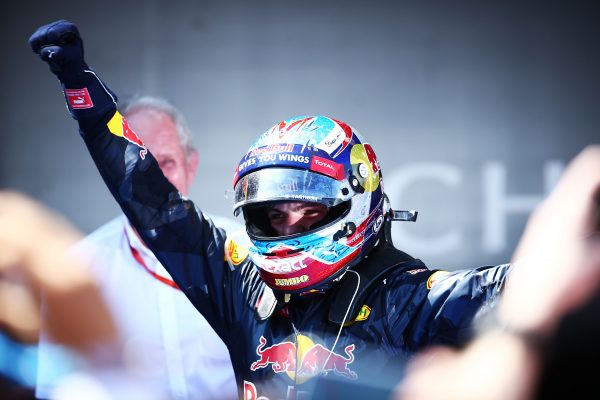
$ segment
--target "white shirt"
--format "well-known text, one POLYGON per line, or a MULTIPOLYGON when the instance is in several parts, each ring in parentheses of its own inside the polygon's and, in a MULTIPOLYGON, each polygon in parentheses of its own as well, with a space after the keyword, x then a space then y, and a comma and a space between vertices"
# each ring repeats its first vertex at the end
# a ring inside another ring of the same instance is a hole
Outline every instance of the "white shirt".
MULTIPOLYGON (((82 252, 92 260, 93 273, 98 278, 102 292, 118 327, 124 345, 125 359, 132 361, 127 366, 129 371, 141 381, 151 382, 163 393, 165 399, 237 399, 237 389, 229 355, 227 348, 208 323, 176 286, 167 272, 133 230, 125 216, 120 216, 96 230, 76 246, 76 252, 82 252)), ((57 384, 57 348, 43 335, 39 345, 38 376, 36 396, 50 399, 57 384)), ((212 217, 215 224, 231 232, 240 226, 231 219, 212 217)))

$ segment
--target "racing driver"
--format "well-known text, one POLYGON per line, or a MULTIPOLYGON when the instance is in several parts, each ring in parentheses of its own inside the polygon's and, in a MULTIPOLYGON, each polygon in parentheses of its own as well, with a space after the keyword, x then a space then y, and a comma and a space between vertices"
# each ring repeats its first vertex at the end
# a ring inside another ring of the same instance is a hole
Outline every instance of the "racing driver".
POLYGON ((416 213, 392 210, 382 187, 382 172, 373 148, 352 127, 343 122, 323 116, 303 116, 282 121, 263 133, 250 147, 237 166, 234 177, 234 213, 243 215, 247 233, 227 237, 164 177, 156 161, 117 110, 117 97, 84 61, 82 40, 75 25, 63 19, 38 28, 28 43, 60 80, 70 113, 77 120, 80 132, 105 182, 130 221, 195 307, 199 310, 229 348, 241 399, 270 399, 357 396, 361 393, 383 394, 402 378, 402 367, 410 355, 432 344, 460 345, 466 338, 477 311, 490 308, 497 300, 510 267, 505 265, 450 272, 429 270, 422 262, 393 247, 389 234, 392 220, 414 220, 416 213))

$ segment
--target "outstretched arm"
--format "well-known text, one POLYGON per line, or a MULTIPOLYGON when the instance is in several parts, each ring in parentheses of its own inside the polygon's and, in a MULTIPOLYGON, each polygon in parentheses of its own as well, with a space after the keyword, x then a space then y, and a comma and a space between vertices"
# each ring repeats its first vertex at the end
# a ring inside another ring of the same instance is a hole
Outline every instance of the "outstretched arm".
POLYGON ((31 37, 29 42, 33 51, 45 61, 61 83, 71 115, 78 121, 81 134, 104 181, 130 221, 182 290, 222 337, 227 333, 226 322, 231 317, 228 313, 230 298, 226 293, 225 288, 230 277, 223 260, 225 235, 224 231, 216 228, 204 218, 191 201, 182 196, 178 191, 165 177, 155 159, 116 109, 117 97, 87 64, 84 59, 83 43, 76 26, 68 21, 62 20, 40 27, 31 37))
MULTIPOLYGON (((566 322, 565 316, 579 311, 586 302, 586 308, 597 306, 600 286, 600 146, 594 144, 581 152, 569 165, 555 190, 535 211, 529 220, 524 234, 513 257, 515 268, 508 278, 507 286, 500 300, 497 324, 480 334, 469 346, 459 352, 446 348, 434 348, 416 357, 409 368, 407 377, 398 389, 397 399, 464 399, 515 400, 534 398, 540 373, 544 368, 544 358, 549 350, 545 347, 555 339, 557 324, 566 322)), ((569 340, 583 340, 581 347, 589 343, 588 329, 594 327, 597 321, 589 320, 587 325, 564 325, 562 329, 570 329, 569 340)), ((562 368, 576 374, 581 371, 581 365, 567 365, 562 368)), ((579 319, 588 318, 589 310, 579 314, 579 319)), ((564 385, 574 384, 565 377, 560 376, 564 385)), ((574 386, 568 386, 568 391, 579 390, 574 386)), ((593 349, 586 349, 585 354, 593 354, 593 349)))

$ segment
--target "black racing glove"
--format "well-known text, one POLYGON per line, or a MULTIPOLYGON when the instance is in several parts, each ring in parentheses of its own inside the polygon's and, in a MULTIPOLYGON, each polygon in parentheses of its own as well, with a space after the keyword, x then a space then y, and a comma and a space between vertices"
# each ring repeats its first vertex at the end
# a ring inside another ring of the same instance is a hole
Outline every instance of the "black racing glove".
POLYGON ((84 53, 83 42, 76 26, 70 22, 63 19, 40 27, 29 39, 29 43, 32 49, 43 61, 47 62, 51 70, 60 80, 71 115, 76 119, 96 118, 104 114, 112 108, 116 108, 117 97, 97 76, 95 72, 89 68, 84 59, 84 53))
POLYGON ((64 20, 60 20, 41 27, 29 38, 29 43, 33 51, 40 56, 42 60, 47 62, 52 72, 57 75, 60 81, 64 83, 75 83, 84 79, 85 73, 83 72, 89 68, 84 59, 83 43, 76 26, 70 22, 64 20))

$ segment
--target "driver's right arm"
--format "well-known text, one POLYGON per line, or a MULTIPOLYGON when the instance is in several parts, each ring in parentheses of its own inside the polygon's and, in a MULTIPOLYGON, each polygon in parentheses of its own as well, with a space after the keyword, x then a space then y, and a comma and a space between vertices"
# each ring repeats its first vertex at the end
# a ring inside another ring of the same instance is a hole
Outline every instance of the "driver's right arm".
POLYGON ((31 37, 29 42, 34 52, 47 62, 52 72, 58 77, 63 89, 71 115, 78 121, 81 134, 104 181, 126 215, 178 285, 224 340, 228 331, 227 326, 233 317, 230 313, 232 297, 226 293, 231 291, 231 271, 224 262, 225 231, 217 228, 198 211, 191 201, 183 197, 165 177, 153 156, 128 126, 126 121, 117 110, 117 97, 86 64, 83 55, 83 44, 76 26, 64 19, 41 27, 31 37))

